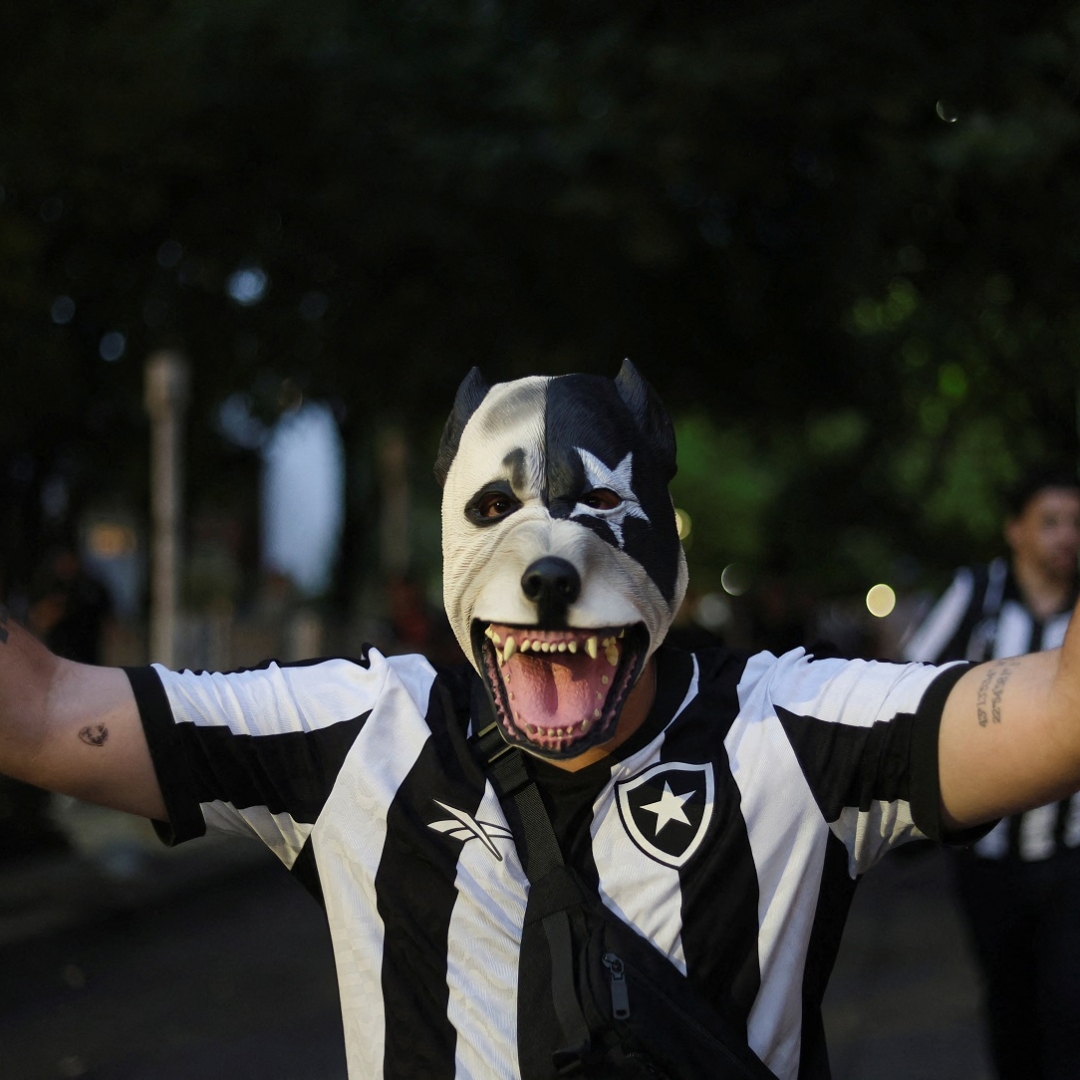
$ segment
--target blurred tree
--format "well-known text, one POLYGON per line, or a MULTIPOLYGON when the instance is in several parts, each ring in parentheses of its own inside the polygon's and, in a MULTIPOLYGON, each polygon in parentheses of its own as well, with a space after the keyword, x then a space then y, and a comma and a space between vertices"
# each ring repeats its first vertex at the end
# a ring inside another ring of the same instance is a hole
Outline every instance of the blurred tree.
POLYGON ((1080 251, 1078 5, 966 0, 944 12, 889 0, 869 8, 852 0, 716 5, 586 0, 570 6, 464 0, 354 2, 55 0, 7 8, 0 46, 0 220, 1 490, 20 490, 21 524, 4 526, 9 550, 33 537, 41 487, 59 473, 78 497, 145 487, 141 360, 157 346, 182 346, 196 372, 190 471, 199 498, 226 497, 235 456, 216 422, 221 401, 240 392, 266 421, 304 392, 336 400, 355 463, 368 452, 378 420, 398 418, 431 446, 459 378, 475 362, 497 379, 537 370, 610 372, 629 353, 687 422, 686 498, 702 505, 692 558, 709 565, 734 553, 836 589, 858 588, 909 552, 941 571, 995 542, 997 488, 1033 456, 1075 455, 1080 314, 1072 285, 1080 251))

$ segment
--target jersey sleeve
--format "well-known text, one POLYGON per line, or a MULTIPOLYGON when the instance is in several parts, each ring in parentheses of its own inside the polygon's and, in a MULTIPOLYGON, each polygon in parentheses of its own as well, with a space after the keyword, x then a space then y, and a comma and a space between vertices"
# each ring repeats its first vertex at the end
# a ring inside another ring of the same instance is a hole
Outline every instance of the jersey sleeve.
POLYGON ((862 873, 890 848, 907 840, 920 838, 963 843, 986 830, 981 829, 969 836, 946 836, 941 814, 938 762, 938 733, 945 701, 952 687, 970 665, 958 662, 942 667, 827 658, 818 660, 798 649, 777 659, 766 654, 749 662, 759 670, 745 688, 746 706, 777 718, 824 820, 847 848, 852 874, 862 873))
POLYGON ((128 670, 168 814, 169 823, 155 823, 160 836, 170 845, 203 835, 208 829, 257 836, 290 868, 301 851, 359 734, 381 702, 392 708, 396 695, 421 698, 434 675, 423 657, 395 657, 391 663, 373 648, 357 660, 333 659, 290 665, 271 662, 260 668, 227 673, 171 671, 159 665, 128 670))

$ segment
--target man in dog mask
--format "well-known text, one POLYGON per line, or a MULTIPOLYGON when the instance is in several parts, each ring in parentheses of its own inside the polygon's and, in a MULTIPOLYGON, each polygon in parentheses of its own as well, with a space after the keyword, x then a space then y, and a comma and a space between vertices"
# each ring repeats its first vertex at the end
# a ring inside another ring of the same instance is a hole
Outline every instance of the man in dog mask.
MULTIPOLYGON (((476 735, 523 751, 525 791, 538 791, 557 849, 594 900, 645 939, 778 1078, 827 1077, 828 1066, 819 1007, 856 880, 886 849, 914 836, 961 842, 1000 815, 1043 804, 1080 787, 1080 628, 1058 650, 979 665, 898 665, 723 650, 682 653, 662 643, 685 589, 686 573, 667 487, 676 465, 671 425, 661 405, 629 363, 615 380, 580 375, 525 379, 489 388, 475 371, 462 384, 441 448, 446 610, 472 666, 438 672, 417 656, 334 659, 224 674, 96 668, 58 660, 0 613, 0 769, 29 782, 150 817, 171 843, 218 829, 256 834, 326 906, 335 952, 352 1077, 570 1076, 579 1063, 537 1037, 547 1007, 565 1033, 579 974, 536 980, 521 960, 539 855, 499 796, 474 743, 476 735)), ((615 1015, 640 1015, 621 968, 605 954, 615 1015)))

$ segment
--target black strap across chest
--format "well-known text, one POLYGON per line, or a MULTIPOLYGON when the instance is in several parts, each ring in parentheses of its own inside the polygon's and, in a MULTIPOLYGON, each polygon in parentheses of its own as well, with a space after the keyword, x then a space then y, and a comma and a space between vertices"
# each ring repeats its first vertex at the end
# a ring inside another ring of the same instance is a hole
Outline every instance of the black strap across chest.
POLYGON ((528 772, 522 752, 508 745, 499 733, 496 722, 474 735, 473 743, 482 760, 497 795, 502 803, 513 802, 524 834, 521 856, 531 887, 545 889, 545 907, 551 908, 542 920, 552 959, 552 987, 556 1011, 569 1047, 587 1048, 590 1038, 589 1029, 579 1004, 574 982, 575 954, 569 909, 586 899, 571 875, 559 872, 565 865, 555 832, 535 782, 528 772))
POLYGON ((580 959, 580 942, 575 940, 575 926, 580 926, 581 911, 589 910, 622 927, 627 959, 643 960, 645 972, 651 968, 669 1002, 697 1017, 697 1028, 705 1027, 722 1054, 725 1064, 712 1058, 713 1075, 751 1080, 775 1080, 774 1075, 759 1061, 742 1038, 729 1029, 729 1025, 707 1007, 691 985, 650 942, 625 927, 594 893, 590 894, 572 869, 566 865, 552 823, 522 751, 507 744, 493 722, 469 739, 502 804, 515 837, 530 886, 530 907, 543 926, 551 961, 551 992, 565 1045, 552 1056, 558 1075, 577 1076, 579 1063, 588 1054, 593 1037, 581 1003, 575 981, 580 959))

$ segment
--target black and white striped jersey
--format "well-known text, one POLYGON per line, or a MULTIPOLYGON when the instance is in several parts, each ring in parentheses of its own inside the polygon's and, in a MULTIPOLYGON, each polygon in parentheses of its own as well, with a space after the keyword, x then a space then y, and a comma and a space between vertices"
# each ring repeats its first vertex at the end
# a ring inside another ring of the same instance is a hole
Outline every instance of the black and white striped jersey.
MULTIPOLYGON (((986 566, 959 569, 947 589, 904 646, 905 659, 938 664, 957 659, 979 662, 1061 647, 1070 620, 1074 596, 1062 612, 1040 621, 1027 606, 1007 559, 998 557, 986 566)), ((1017 858, 1024 861, 1042 860, 1080 847, 1080 794, 1002 820, 971 849, 976 856, 993 859, 1017 858)))
MULTIPOLYGON (((351 1077, 518 1077, 518 948, 529 885, 498 799, 465 741, 482 699, 478 677, 467 667, 438 672, 418 656, 386 657, 371 649, 356 660, 337 659, 229 673, 174 673, 159 667, 130 670, 171 823, 161 834, 177 842, 217 829, 257 835, 322 899, 332 930, 351 1077)), ((647 721, 614 755, 572 774, 539 759, 531 763, 566 857, 596 887, 605 904, 654 943, 706 998, 744 1027, 750 1045, 780 1078, 829 1076, 819 1007, 856 880, 886 849, 912 837, 940 835, 936 736, 943 702, 965 665, 937 668, 809 657, 800 649, 779 657, 717 649, 694 654, 663 646, 657 653, 659 694, 647 721)))

